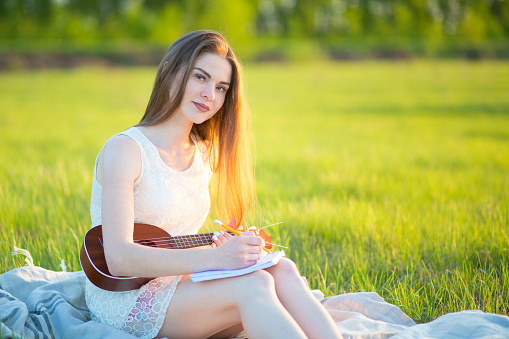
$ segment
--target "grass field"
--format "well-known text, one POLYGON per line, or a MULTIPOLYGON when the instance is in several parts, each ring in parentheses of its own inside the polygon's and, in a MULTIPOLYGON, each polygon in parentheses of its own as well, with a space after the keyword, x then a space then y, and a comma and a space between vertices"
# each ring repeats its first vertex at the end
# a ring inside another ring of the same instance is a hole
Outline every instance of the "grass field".
MULTIPOLYGON (((248 93, 253 113, 256 142, 258 207, 255 220, 258 225, 284 221, 271 231, 274 242, 288 245, 287 255, 295 260, 313 288, 319 288, 327 295, 361 291, 375 291, 419 322, 427 322, 445 313, 470 309, 509 315, 509 63, 493 62, 416 61, 397 63, 360 62, 356 63, 285 64, 246 65, 248 93)), ((155 69, 87 69, 0 73, 0 272, 24 265, 23 257, 9 255, 14 246, 29 249, 37 266, 58 270, 62 258, 70 270, 79 270, 78 253, 82 237, 90 226, 89 199, 94 158, 107 138, 136 123, 143 112, 150 93, 155 69)))

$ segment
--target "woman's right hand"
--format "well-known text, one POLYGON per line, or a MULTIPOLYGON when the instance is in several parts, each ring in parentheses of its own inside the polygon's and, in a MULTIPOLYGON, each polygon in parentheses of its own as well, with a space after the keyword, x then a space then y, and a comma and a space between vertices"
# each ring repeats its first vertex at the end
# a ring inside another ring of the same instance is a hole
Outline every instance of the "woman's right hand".
POLYGON ((217 240, 214 239, 214 243, 216 244, 220 262, 218 263, 219 269, 237 269, 250 266, 256 263, 260 258, 263 251, 264 242, 262 238, 254 234, 254 232, 247 232, 240 236, 232 236, 227 234, 221 235, 223 234, 216 235, 217 240))

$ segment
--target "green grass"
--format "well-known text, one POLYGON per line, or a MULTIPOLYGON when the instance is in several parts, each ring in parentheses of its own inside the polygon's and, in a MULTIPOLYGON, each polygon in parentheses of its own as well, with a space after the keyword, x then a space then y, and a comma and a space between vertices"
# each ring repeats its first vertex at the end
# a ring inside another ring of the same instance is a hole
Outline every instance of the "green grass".
MULTIPOLYGON (((375 291, 419 322, 429 321, 445 313, 469 309, 509 315, 509 80, 509 62, 450 62, 416 61, 401 63, 326 63, 246 65, 248 93, 253 113, 256 139, 258 204, 255 222, 259 225, 280 221, 285 222, 271 230, 274 242, 289 246, 286 255, 295 260, 313 288, 319 288, 327 295, 361 291, 375 291)), ((79 270, 78 254, 81 238, 90 226, 89 200, 94 158, 107 138, 136 123, 141 116, 149 96, 155 70, 146 68, 132 69, 87 69, 0 73, 0 266, 3 272, 24 264, 22 257, 9 255, 15 245, 32 252, 36 265, 58 271, 61 258, 65 260, 70 270, 79 270)))

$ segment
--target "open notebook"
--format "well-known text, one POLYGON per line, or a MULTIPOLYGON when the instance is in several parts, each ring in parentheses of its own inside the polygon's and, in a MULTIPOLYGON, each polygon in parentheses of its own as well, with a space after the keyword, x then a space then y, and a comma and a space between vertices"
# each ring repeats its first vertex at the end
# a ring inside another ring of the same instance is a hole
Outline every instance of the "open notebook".
POLYGON ((223 270, 207 271, 199 272, 191 274, 190 278, 194 282, 198 282, 217 279, 233 277, 247 274, 258 270, 267 268, 277 264, 281 258, 286 255, 284 251, 279 251, 277 252, 270 253, 260 258, 256 264, 241 269, 231 270, 223 270))

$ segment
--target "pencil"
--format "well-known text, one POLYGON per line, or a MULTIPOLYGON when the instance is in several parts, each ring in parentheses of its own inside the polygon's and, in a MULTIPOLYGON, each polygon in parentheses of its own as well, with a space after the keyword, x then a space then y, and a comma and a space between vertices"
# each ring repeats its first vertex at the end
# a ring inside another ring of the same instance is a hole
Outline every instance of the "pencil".
POLYGON ((234 229, 229 227, 229 226, 222 224, 224 225, 220 225, 225 228, 231 232, 237 235, 241 236, 243 234, 234 229))
MULTIPOLYGON (((223 227, 233 233, 237 235, 242 236, 243 234, 232 228, 226 225, 225 225, 220 221, 216 219, 215 218, 214 222, 222 227, 223 227)), ((270 253, 269 249, 268 249, 265 247, 263 247, 263 250, 270 253)))

